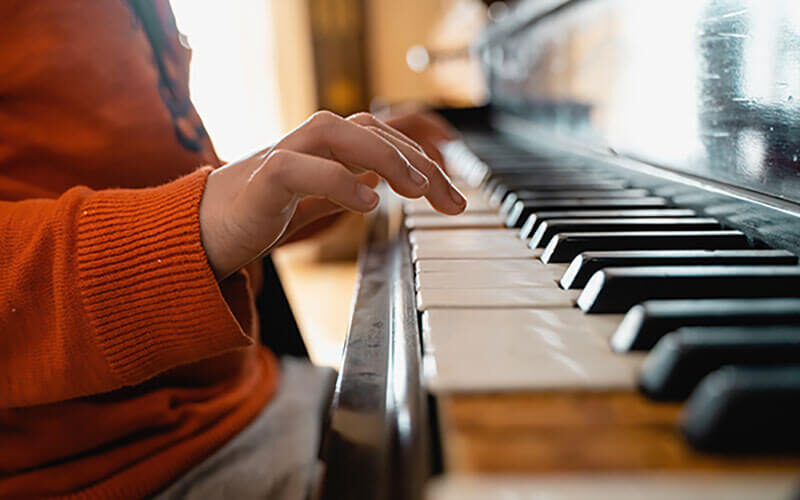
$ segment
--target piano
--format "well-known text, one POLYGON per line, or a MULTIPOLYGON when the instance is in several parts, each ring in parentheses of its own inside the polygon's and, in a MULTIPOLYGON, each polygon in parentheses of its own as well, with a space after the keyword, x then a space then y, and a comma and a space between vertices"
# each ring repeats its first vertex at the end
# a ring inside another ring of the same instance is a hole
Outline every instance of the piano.
POLYGON ((359 280, 323 450, 322 499, 375 499, 796 498, 800 492, 800 180, 800 4, 792 0, 534 0, 517 2, 504 18, 490 25, 470 49, 483 66, 490 98, 486 106, 441 111, 461 130, 462 139, 446 145, 446 165, 468 200, 467 213, 453 218, 437 214, 422 200, 386 199, 374 215, 359 260, 359 280))

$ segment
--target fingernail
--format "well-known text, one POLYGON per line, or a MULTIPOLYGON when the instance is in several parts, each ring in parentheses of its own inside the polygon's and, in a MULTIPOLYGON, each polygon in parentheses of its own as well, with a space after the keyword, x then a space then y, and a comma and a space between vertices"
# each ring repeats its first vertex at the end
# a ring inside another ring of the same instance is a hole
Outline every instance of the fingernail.
POLYGON ((415 169, 411 166, 408 171, 411 179, 417 186, 422 187, 428 184, 428 180, 415 169))
POLYGON ((358 196, 363 202, 371 207, 373 207, 378 203, 379 199, 378 195, 370 188, 362 184, 359 184, 358 191, 358 196))
POLYGON ((466 201, 462 194, 457 190, 454 186, 450 185, 449 190, 451 198, 457 206, 461 207, 461 206, 465 205, 466 201))

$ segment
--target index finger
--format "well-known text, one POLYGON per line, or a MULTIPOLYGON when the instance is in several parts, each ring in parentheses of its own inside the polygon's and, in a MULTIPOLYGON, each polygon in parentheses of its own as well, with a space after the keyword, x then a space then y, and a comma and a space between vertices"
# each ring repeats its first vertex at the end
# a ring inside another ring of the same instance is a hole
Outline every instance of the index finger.
POLYGON ((397 147, 411 162, 417 168, 427 177, 431 184, 431 188, 425 196, 437 210, 449 214, 457 214, 463 211, 465 206, 465 200, 458 190, 453 186, 451 181, 437 162, 433 161, 412 139, 371 115, 366 113, 359 113, 348 118, 348 120, 355 121, 383 136, 397 147))
POLYGON ((414 164, 419 166, 420 170, 428 177, 431 187, 425 196, 435 209, 449 215, 455 215, 462 212, 466 206, 466 201, 463 196, 455 187, 437 164, 422 153, 418 152, 403 142, 390 135, 380 128, 369 126, 378 134, 385 135, 386 139, 394 143, 414 164))

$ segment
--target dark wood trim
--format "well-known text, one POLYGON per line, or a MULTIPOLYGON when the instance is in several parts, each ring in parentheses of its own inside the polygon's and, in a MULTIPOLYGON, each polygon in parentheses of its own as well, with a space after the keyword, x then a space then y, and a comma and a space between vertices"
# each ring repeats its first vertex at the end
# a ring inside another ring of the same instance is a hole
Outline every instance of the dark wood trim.
POLYGON ((318 108, 329 110, 342 115, 346 115, 369 109, 369 85, 367 73, 366 32, 366 9, 364 0, 307 0, 309 8, 315 82, 318 108))
POLYGON ((422 498, 425 480, 429 474, 429 437, 427 401, 422 386, 420 339, 415 301, 409 244, 405 230, 392 230, 389 213, 379 212, 371 223, 367 243, 360 253, 358 286, 351 324, 346 341, 322 455, 326 467, 321 493, 322 499, 370 500, 374 499, 415 500, 422 498))

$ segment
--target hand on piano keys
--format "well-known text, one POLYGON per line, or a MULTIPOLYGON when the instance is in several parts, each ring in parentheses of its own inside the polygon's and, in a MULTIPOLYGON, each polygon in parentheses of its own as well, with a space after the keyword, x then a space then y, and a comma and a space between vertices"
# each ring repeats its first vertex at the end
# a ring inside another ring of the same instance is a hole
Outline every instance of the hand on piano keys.
POLYGON ((383 178, 393 191, 408 198, 425 198, 441 213, 456 215, 464 210, 466 201, 437 163, 425 154, 420 146, 397 130, 367 113, 358 113, 345 118, 327 111, 319 111, 272 146, 217 169, 209 174, 199 208, 199 222, 204 250, 215 276, 221 280, 293 237, 319 220, 346 210, 363 213, 373 210, 379 204, 379 197, 373 189, 379 178, 383 178))

